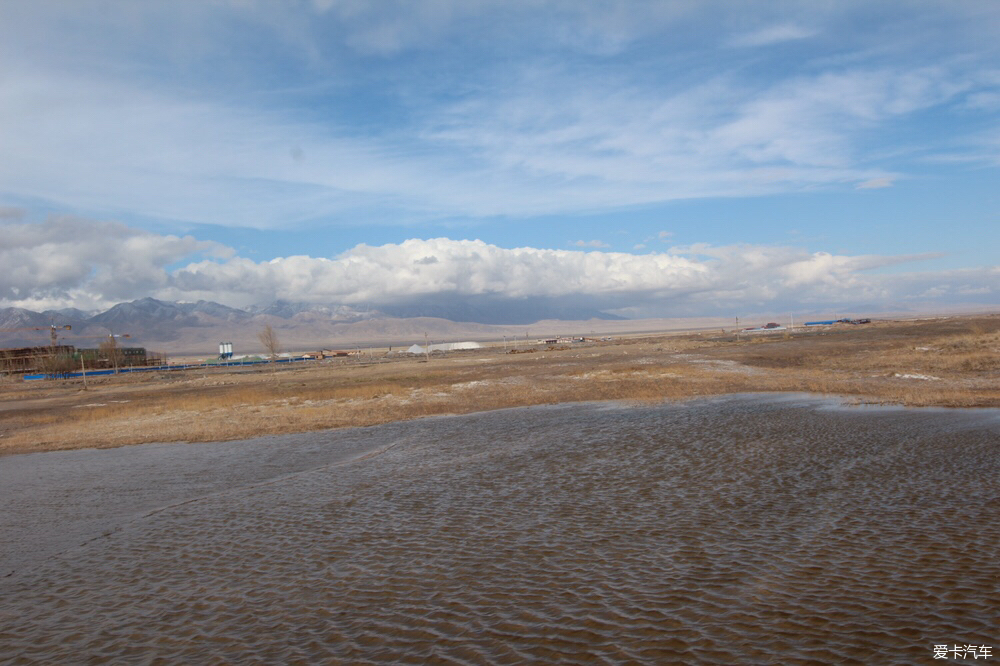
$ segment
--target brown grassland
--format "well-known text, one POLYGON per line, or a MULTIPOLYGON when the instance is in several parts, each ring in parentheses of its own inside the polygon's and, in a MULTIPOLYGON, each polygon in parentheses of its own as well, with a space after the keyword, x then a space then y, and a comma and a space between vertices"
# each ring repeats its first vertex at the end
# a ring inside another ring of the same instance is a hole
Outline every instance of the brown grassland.
POLYGON ((89 378, 87 389, 79 379, 25 382, 13 376, 0 380, 0 454, 92 447, 113 447, 151 441, 215 441, 352 426, 366 426, 433 415, 462 413, 511 407, 597 400, 658 401, 745 392, 808 392, 843 396, 858 402, 915 406, 1000 407, 1000 315, 887 322, 736 336, 730 331, 635 336, 507 355, 498 347, 417 358, 381 356, 304 362, 299 364, 217 368, 89 378))

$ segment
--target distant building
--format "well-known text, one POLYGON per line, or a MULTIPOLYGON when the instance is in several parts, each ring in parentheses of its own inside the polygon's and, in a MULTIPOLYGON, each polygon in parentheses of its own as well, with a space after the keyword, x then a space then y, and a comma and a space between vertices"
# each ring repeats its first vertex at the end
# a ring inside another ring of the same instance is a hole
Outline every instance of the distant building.
POLYGON ((478 349, 483 347, 478 343, 469 341, 467 342, 460 342, 432 344, 425 348, 415 344, 408 349, 406 353, 415 354, 423 354, 431 352, 440 351, 444 352, 451 351, 478 349))
POLYGON ((43 346, 0 349, 0 372, 15 374, 25 374, 43 370, 45 365, 59 358, 67 359, 71 358, 75 348, 69 345, 55 346, 43 346))

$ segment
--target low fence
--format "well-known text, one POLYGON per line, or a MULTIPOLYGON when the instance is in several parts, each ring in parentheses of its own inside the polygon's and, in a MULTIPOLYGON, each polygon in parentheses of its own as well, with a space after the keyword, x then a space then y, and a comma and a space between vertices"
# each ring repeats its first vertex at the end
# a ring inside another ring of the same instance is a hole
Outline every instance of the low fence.
MULTIPOLYGON (((171 365, 122 367, 118 369, 117 374, 137 373, 155 371, 173 371, 204 368, 261 365, 272 363, 291 363, 317 360, 310 357, 293 357, 271 360, 239 361, 228 361, 194 364, 179 364, 171 365)), ((114 369, 96 369, 82 372, 24 375, 23 379, 27 381, 51 379, 63 379, 113 375, 117 373, 114 369)))

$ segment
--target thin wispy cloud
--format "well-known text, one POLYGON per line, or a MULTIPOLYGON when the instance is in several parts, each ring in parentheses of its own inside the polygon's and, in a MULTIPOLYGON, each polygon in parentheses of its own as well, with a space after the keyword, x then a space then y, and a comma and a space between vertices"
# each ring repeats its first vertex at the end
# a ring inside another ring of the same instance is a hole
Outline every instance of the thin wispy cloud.
MULTIPOLYGON (((265 105, 206 89, 193 97, 152 76, 133 77, 97 70, 81 73, 24 61, 7 66, 0 98, 0 117, 6 158, 0 176, 4 191, 88 210, 129 212, 164 219, 271 228, 321 219, 342 222, 387 211, 382 220, 408 223, 434 215, 448 217, 573 213, 701 197, 751 196, 884 178, 865 158, 867 138, 873 129, 975 92, 985 74, 967 62, 912 69, 895 64, 864 65, 747 81, 739 58, 720 60, 706 79, 639 85, 652 71, 614 71, 572 59, 561 65, 539 65, 530 52, 505 72, 486 69, 477 83, 474 69, 457 79, 458 102, 445 95, 416 93, 411 81, 382 92, 401 124, 358 130, 351 120, 326 122, 297 104, 330 104, 326 96, 265 105)), ((459 2, 399 7, 399 16, 368 6, 338 3, 317 7, 322 17, 352 27, 343 44, 384 60, 402 52, 420 51, 462 26, 483 28, 484 16, 459 2)), ((748 45, 807 37, 811 30, 790 23, 761 28, 742 38, 748 45)), ((279 24, 313 41, 317 35, 287 17, 279 24)), ((628 20, 617 31, 640 38, 644 32, 628 20)), ((321 67, 343 70, 334 56, 320 54, 321 67)), ((580 25, 596 26, 587 13, 570 13, 580 25)), ((251 2, 249 6, 269 17, 276 12, 251 2)), ((347 71, 346 88, 362 84, 347 71)))
POLYGON ((894 186, 894 179, 891 177, 880 177, 859 183, 856 187, 856 189, 880 189, 894 186))
POLYGON ((737 36, 730 41, 731 46, 742 47, 756 47, 767 46, 784 42, 806 39, 817 34, 817 30, 794 24, 781 24, 767 27, 737 36))

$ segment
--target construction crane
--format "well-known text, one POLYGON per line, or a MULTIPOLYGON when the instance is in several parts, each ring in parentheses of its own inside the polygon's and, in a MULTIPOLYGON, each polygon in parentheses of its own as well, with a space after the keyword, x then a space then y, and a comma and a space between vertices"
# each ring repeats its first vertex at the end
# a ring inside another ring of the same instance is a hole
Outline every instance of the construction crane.
POLYGON ((57 346, 58 335, 58 331, 63 330, 71 330, 73 326, 69 325, 58 326, 53 324, 48 327, 25 327, 5 329, 0 329, 0 333, 5 333, 27 331, 37 331, 50 330, 50 343, 52 347, 57 346))
POLYGON ((77 341, 97 339, 102 340, 109 340, 114 341, 119 338, 124 339, 129 339, 131 336, 127 334, 113 334, 103 335, 81 336, 76 336, 69 338, 63 338, 67 342, 72 343, 77 341))
POLYGON ((97 339, 120 338, 127 339, 131 337, 131 335, 126 333, 127 334, 112 334, 104 335, 82 336, 75 336, 71 338, 66 338, 70 341, 89 339, 97 339))

